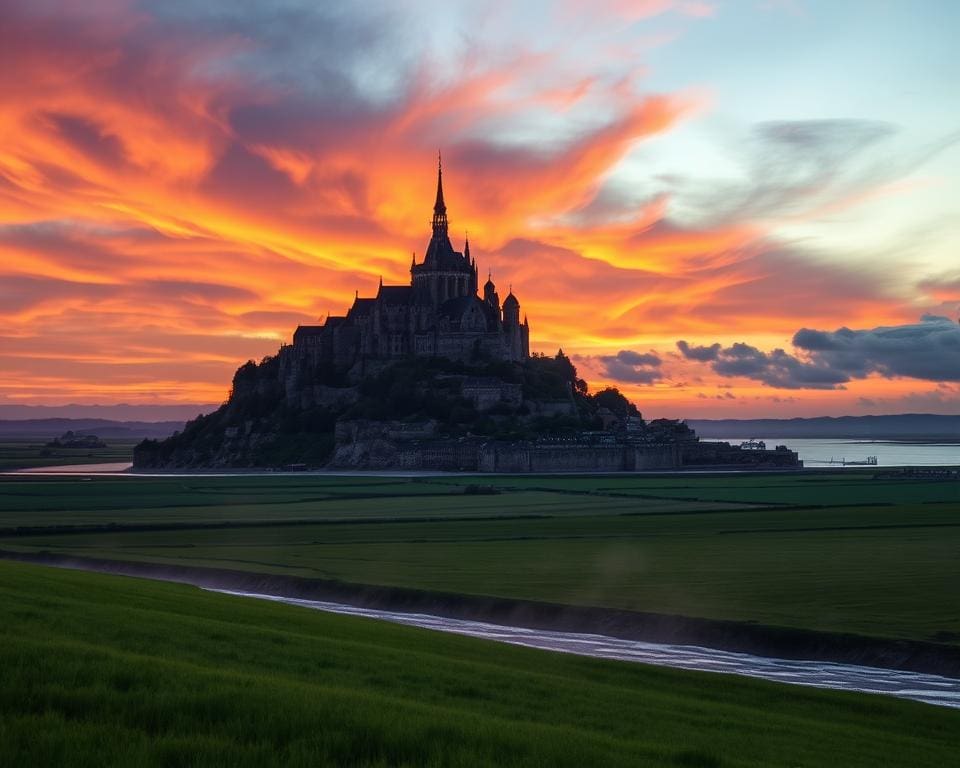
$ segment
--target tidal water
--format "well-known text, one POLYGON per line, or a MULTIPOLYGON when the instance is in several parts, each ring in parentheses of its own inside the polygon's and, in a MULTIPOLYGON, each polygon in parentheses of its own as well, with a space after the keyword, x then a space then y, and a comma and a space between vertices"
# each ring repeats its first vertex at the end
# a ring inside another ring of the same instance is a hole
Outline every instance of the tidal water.
POLYGON ((508 626, 422 614, 410 614, 358 607, 342 604, 226 590, 213 590, 227 594, 279 602, 334 613, 384 620, 401 624, 545 650, 691 670, 743 675, 783 683, 849 691, 887 695, 952 708, 960 708, 960 680, 922 673, 826 662, 778 659, 693 646, 650 643, 592 634, 560 632, 508 626))
MULTIPOLYGON (((843 460, 861 462, 872 456, 877 457, 877 467, 925 466, 960 466, 960 441, 952 443, 942 442, 923 442, 872 441, 860 438, 836 439, 789 438, 770 438, 756 437, 764 442, 769 450, 778 445, 784 445, 797 452, 807 468, 842 466, 843 460)), ((738 438, 716 438, 737 446, 745 440, 738 438)))
MULTIPOLYGON (((769 450, 778 445, 784 445, 797 452, 807 468, 842 467, 844 462, 864 462, 870 457, 875 456, 880 467, 960 466, 960 443, 931 442, 927 443, 884 441, 852 439, 762 438, 769 450)), ((342 476, 357 476, 422 477, 449 474, 437 471, 348 471, 338 472, 314 471, 303 473, 281 473, 261 471, 238 471, 224 470, 204 472, 167 472, 133 471, 130 462, 120 463, 84 464, 44 467, 7 471, 0 474, 26 474, 51 476, 72 475, 122 476, 131 477, 189 477, 199 475, 218 477, 259 475, 274 476, 305 475, 342 476)), ((738 445, 744 441, 740 438, 716 439, 738 445)))

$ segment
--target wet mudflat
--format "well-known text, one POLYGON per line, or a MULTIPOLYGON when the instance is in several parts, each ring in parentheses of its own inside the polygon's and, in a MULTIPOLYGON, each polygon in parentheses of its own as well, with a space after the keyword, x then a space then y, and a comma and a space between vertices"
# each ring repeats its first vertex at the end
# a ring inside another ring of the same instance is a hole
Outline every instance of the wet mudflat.
POLYGON ((556 632, 421 614, 402 613, 327 602, 225 590, 216 590, 228 594, 291 604, 333 613, 357 616, 528 647, 592 657, 642 663, 681 669, 743 675, 777 682, 822 688, 888 695, 941 706, 960 708, 960 680, 920 673, 854 665, 811 661, 778 659, 692 646, 651 643, 583 633, 556 632))

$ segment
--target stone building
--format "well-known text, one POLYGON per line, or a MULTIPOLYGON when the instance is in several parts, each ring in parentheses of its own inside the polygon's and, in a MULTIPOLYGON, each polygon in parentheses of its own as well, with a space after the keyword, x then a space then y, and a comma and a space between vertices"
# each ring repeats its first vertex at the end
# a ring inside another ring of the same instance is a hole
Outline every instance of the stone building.
POLYGON ((495 284, 488 278, 479 296, 477 263, 471 256, 467 239, 462 253, 454 250, 449 238, 447 214, 442 185, 442 167, 438 167, 437 190, 432 223, 432 235, 421 263, 411 262, 410 285, 380 285, 376 296, 371 298, 357 297, 345 316, 329 316, 321 326, 298 326, 293 337, 294 356, 317 366, 327 366, 334 370, 346 371, 362 360, 387 360, 411 356, 435 356, 464 361, 519 361, 529 356, 529 326, 525 317, 521 322, 520 303, 511 291, 501 304, 495 284))

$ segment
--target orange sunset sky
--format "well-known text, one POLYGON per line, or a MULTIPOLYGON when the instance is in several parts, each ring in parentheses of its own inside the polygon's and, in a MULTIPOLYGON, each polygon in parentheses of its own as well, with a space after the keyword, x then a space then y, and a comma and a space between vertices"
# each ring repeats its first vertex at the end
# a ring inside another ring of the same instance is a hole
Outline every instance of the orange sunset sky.
POLYGON ((412 251, 420 256, 428 241, 439 148, 453 242, 459 248, 466 230, 482 273, 491 271, 502 292, 510 283, 530 320, 532 349, 552 354, 562 346, 592 387, 614 384, 636 401, 646 417, 740 417, 960 411, 960 60, 953 47, 960 11, 953 2, 807 2, 803 0, 630 0, 531 2, 268 3, 0 0, 0 405, 209 404, 223 401, 237 365, 275 352, 297 325, 346 311, 355 293, 374 295, 378 282, 407 283, 412 251))

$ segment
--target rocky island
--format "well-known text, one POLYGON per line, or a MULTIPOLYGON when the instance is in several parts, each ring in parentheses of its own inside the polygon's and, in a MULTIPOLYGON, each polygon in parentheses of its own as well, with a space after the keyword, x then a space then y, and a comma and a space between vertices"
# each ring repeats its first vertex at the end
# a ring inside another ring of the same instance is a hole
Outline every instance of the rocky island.
POLYGON ((422 262, 412 259, 409 285, 380 285, 374 298, 358 297, 344 316, 328 316, 321 325, 297 327, 291 343, 258 363, 249 361, 237 370, 228 400, 217 411, 190 421, 182 431, 163 441, 145 440, 135 449, 134 466, 144 468, 246 467, 435 470, 495 472, 623 471, 693 468, 780 468, 801 466, 796 454, 781 446, 771 450, 747 450, 720 442, 702 442, 684 422, 661 419, 648 422, 620 392, 610 387, 592 394, 562 349, 554 357, 529 353, 530 326, 512 289, 502 303, 491 275, 480 291, 478 267, 466 241, 462 252, 454 250, 448 234, 447 213, 439 167, 431 237, 422 262))

